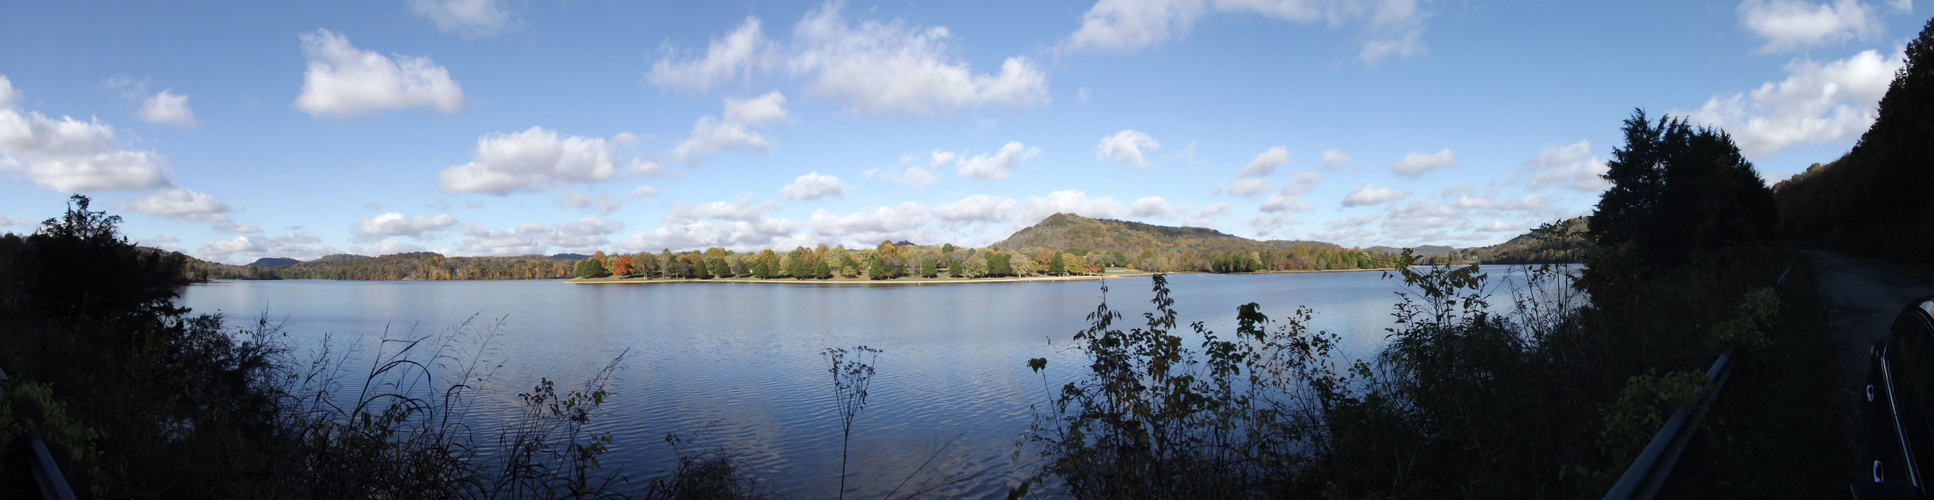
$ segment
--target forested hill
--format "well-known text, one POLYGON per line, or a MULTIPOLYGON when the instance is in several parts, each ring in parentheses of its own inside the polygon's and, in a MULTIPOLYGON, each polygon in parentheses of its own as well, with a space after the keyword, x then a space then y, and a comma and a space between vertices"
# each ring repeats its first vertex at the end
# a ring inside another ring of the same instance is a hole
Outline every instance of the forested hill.
POLYGON ((1077 248, 1110 252, 1116 251, 1130 253, 1148 250, 1191 250, 1216 253, 1281 250, 1296 246, 1341 248, 1331 243, 1307 241, 1260 241, 1231 235, 1207 228, 1161 226, 1129 221, 1106 219, 1092 219, 1072 214, 1058 213, 1035 225, 1021 230, 989 247, 1004 250, 1044 247, 1049 248, 1077 248))
MULTIPOLYGON (((504 279, 560 279, 572 277, 576 261, 538 255, 511 257, 449 257, 429 252, 414 252, 375 257, 347 254, 335 254, 313 260, 275 267, 253 265, 237 266, 215 263, 191 258, 187 270, 193 279, 315 279, 338 280, 481 280, 504 279)), ((290 259, 261 259, 273 263, 290 259)))
POLYGON ((1830 164, 1816 165, 1772 187, 1783 234, 1797 239, 1803 246, 1827 248, 1883 260, 1934 275, 1925 252, 1934 239, 1934 197, 1928 194, 1934 183, 1934 19, 1906 47, 1903 65, 1879 102, 1875 121, 1850 151, 1830 164))

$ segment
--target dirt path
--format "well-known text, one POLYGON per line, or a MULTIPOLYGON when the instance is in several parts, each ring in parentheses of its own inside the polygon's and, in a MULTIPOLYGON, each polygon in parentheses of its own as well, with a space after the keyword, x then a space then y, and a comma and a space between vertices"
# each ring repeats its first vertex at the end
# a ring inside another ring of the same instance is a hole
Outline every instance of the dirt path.
POLYGON ((1887 334, 1896 315, 1912 300, 1934 294, 1934 284, 1867 261, 1825 252, 1809 251, 1805 253, 1814 268, 1822 300, 1827 309, 1830 333, 1829 339, 1838 360, 1843 390, 1853 393, 1862 385, 1867 374, 1871 346, 1887 334))

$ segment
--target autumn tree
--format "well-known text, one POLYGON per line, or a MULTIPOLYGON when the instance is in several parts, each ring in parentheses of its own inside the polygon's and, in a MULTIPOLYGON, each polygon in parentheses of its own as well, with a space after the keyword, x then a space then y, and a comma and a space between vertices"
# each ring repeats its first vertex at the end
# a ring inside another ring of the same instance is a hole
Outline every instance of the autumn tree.
POLYGON ((632 277, 636 272, 636 268, 631 257, 627 256, 619 256, 615 261, 611 269, 612 273, 620 277, 632 277))

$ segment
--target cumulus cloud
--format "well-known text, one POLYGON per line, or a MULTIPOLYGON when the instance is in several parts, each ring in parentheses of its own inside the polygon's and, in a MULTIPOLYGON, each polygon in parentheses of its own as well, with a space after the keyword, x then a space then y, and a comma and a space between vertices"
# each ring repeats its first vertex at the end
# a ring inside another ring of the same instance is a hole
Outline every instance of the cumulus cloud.
MULTIPOLYGON (((181 251, 178 238, 171 234, 164 233, 151 238, 144 238, 136 241, 136 245, 144 247, 154 248, 165 251, 177 252, 181 251)), ((0 217, 0 221, 4 221, 4 217, 0 217)), ((7 224, 0 224, 1 227, 7 224)))
POLYGON ((1768 82, 1749 92, 1715 95, 1698 111, 1674 111, 1694 122, 1723 129, 1731 134, 1748 158, 1760 159, 1792 146, 1851 143, 1869 128, 1877 116, 1878 102, 1903 64, 1900 51, 1884 58, 1878 51, 1867 50, 1850 57, 1821 64, 1807 59, 1796 59, 1786 64, 1787 78, 1779 82, 1768 82))
POLYGON ((1009 219, 1018 206, 1014 199, 987 195, 972 195, 955 202, 934 207, 933 213, 944 221, 964 223, 973 222, 978 223, 997 222, 1009 219))
POLYGON ((1454 167, 1457 161, 1454 152, 1447 148, 1434 153, 1410 153, 1393 165, 1391 170, 1400 176, 1414 178, 1428 172, 1454 167))
POLYGON ((223 222, 211 226, 212 229, 218 232, 233 234, 255 234, 264 233, 263 229, 256 225, 236 222, 223 222))
POLYGON ((891 183, 904 185, 916 188, 923 188, 937 183, 941 176, 935 172, 939 166, 929 167, 924 167, 917 165, 909 165, 904 163, 898 166, 890 167, 878 167, 866 170, 861 174, 866 178, 879 180, 891 183))
POLYGON ((508 229, 491 229, 475 222, 465 223, 461 233, 469 239, 459 244, 458 251, 464 254, 506 256, 544 254, 549 253, 551 248, 560 248, 563 252, 591 253, 612 242, 607 236, 623 229, 623 222, 588 216, 577 221, 555 225, 527 223, 508 229))
POLYGON ((1328 149, 1320 152, 1322 163, 1322 167, 1327 171, 1334 172, 1339 171, 1349 164, 1353 159, 1338 149, 1328 149))
POLYGON ((851 110, 870 115, 944 116, 961 107, 986 104, 1023 108, 1049 103, 1046 75, 1026 56, 1005 58, 997 74, 975 74, 970 65, 958 59, 946 42, 952 33, 945 27, 918 27, 899 21, 885 23, 869 20, 851 26, 840 16, 840 2, 830 2, 814 10, 794 26, 794 49, 786 59, 789 71, 809 77, 808 93, 845 103, 851 110))
POLYGON ((771 142, 750 129, 788 120, 790 116, 784 108, 787 99, 777 91, 752 99, 725 99, 723 118, 708 115, 702 117, 695 123, 691 137, 682 142, 673 150, 672 155, 677 160, 690 164, 699 163, 712 154, 729 150, 770 151, 773 147, 771 142))
POLYGON ((946 116, 963 107, 991 104, 1023 109, 1049 103, 1046 74, 1029 58, 1017 56, 1004 59, 997 74, 979 73, 957 57, 948 42, 952 32, 944 26, 914 26, 903 21, 850 23, 840 15, 843 2, 829 2, 811 11, 794 26, 792 39, 784 44, 768 39, 763 33, 761 20, 750 16, 733 31, 710 42, 703 55, 682 60, 669 56, 654 63, 647 80, 663 88, 701 90, 750 76, 753 72, 780 69, 807 80, 807 94, 841 102, 851 111, 869 115, 946 116))
POLYGON ((991 155, 979 155, 959 160, 956 170, 963 177, 993 180, 1006 179, 1024 161, 1040 154, 1040 149, 1027 147, 1018 142, 1008 142, 998 151, 991 155))
POLYGON ((302 51, 308 60, 302 92, 295 102, 297 108, 316 116, 351 118, 383 110, 427 107, 453 114, 463 106, 463 91, 447 70, 426 57, 397 55, 393 58, 352 46, 347 37, 319 28, 316 32, 300 34, 302 51))
POLYGON ((352 240, 358 242, 367 242, 389 237, 398 237, 423 238, 428 234, 447 229, 457 224, 456 220, 448 214, 441 214, 433 217, 417 216, 408 216, 393 212, 360 221, 351 226, 352 240))
POLYGON ((1332 27, 1355 26, 1360 44, 1358 58, 1371 64, 1392 56, 1410 57, 1427 51, 1421 39, 1426 15, 1419 7, 1417 0, 1394 0, 1371 2, 1336 0, 1257 1, 1253 0, 1099 0, 1083 15, 1080 28, 1061 44, 1061 49, 1078 50, 1127 51, 1154 45, 1188 34, 1200 17, 1212 12, 1253 14, 1300 24, 1323 24, 1332 27))
POLYGON ((1558 187, 1598 193, 1611 185, 1600 176, 1609 171, 1604 162, 1590 155, 1590 144, 1587 139, 1564 146, 1553 145, 1547 147, 1525 163, 1524 169, 1531 173, 1530 188, 1558 187))
POLYGON ((767 212, 776 206, 758 203, 753 195, 745 194, 730 202, 715 202, 699 205, 684 203, 676 205, 660 227, 650 232, 634 234, 618 246, 629 251, 648 251, 661 249, 682 250, 712 247, 728 248, 737 251, 759 250, 785 246, 780 242, 795 242, 792 238, 798 226, 797 222, 766 216, 767 212))
POLYGON ((299 260, 312 260, 329 254, 340 253, 336 248, 320 244, 320 239, 307 233, 297 232, 278 237, 240 236, 227 240, 216 240, 203 245, 195 253, 197 257, 214 262, 225 262, 235 264, 244 264, 259 258, 270 257, 292 258, 299 260))
POLYGON ((604 139, 561 135, 537 126, 523 132, 504 134, 490 134, 479 138, 472 162, 443 170, 438 174, 439 185, 447 193, 479 193, 503 195, 513 192, 536 192, 546 190, 558 183, 574 183, 591 184, 611 178, 618 173, 612 148, 604 139))
POLYGON ((654 187, 647 185, 642 185, 635 189, 634 189, 628 197, 632 199, 643 198, 659 195, 661 191, 654 187))
POLYGON ((693 90, 706 90, 713 86, 749 76, 751 70, 769 67, 775 56, 772 42, 763 35, 760 19, 748 16, 737 29, 721 38, 711 41, 702 57, 679 61, 668 58, 654 62, 647 78, 651 83, 660 87, 693 90))
POLYGON ((796 178, 792 183, 782 188, 781 193, 786 199, 798 201, 809 201, 829 196, 843 197, 845 193, 843 185, 836 176, 818 174, 814 171, 796 178))
POLYGON ((1146 218, 1173 218, 1177 212, 1174 205, 1162 197, 1151 196, 1141 198, 1130 204, 1129 211, 1132 216, 1146 218))
POLYGON ((1311 191, 1322 181, 1322 175, 1315 172, 1304 171, 1296 173, 1283 189, 1265 201, 1259 209, 1264 212, 1303 211, 1310 211, 1313 207, 1302 199, 1302 195, 1311 191))
POLYGON ((1092 197, 1081 190, 1062 190, 1053 192, 1046 196, 1028 199, 1026 209, 1022 220, 1017 221, 1021 226, 1031 225, 1057 213, 1068 213, 1091 218, 1118 218, 1123 209, 1117 201, 1110 197, 1092 197))
POLYGON ((78 192, 151 189, 170 185, 165 158, 154 152, 129 150, 117 140, 113 127, 95 120, 83 122, 64 116, 56 121, 37 112, 25 112, 18 105, 23 99, 5 75, 0 75, 0 170, 57 191, 78 192))
POLYGON ((1113 135, 1103 137, 1097 147, 1096 156, 1099 159, 1121 162, 1135 166, 1139 170, 1147 170, 1150 166, 1144 155, 1144 149, 1152 151, 1160 148, 1160 144, 1146 133, 1128 129, 1119 132, 1113 135))
POLYGON ((762 204, 757 201, 756 196, 744 193, 731 202, 718 201, 702 204, 678 203, 665 220, 674 223, 688 223, 708 219, 743 221, 754 221, 766 218, 765 213, 776 206, 769 204, 762 204))
POLYGON ((362 255, 378 256, 427 251, 423 246, 406 243, 392 239, 385 238, 372 243, 352 248, 355 253, 362 255))
POLYGON ((160 92, 153 96, 144 99, 139 114, 141 119, 149 123, 171 125, 184 128, 198 128, 200 124, 196 120, 192 111, 188 105, 188 96, 174 94, 170 88, 160 92))
POLYGON ((1288 149, 1283 146, 1277 146, 1268 149, 1258 155, 1240 171, 1236 174, 1236 178, 1259 178, 1266 177, 1288 161, 1289 155, 1288 149))
POLYGON ((845 215, 836 215, 824 210, 814 211, 808 224, 814 234, 835 241, 851 241, 858 244, 872 244, 882 241, 933 241, 935 233, 927 227, 930 216, 926 208, 914 202, 903 202, 895 207, 876 206, 845 215))
POLYGON ((1410 193, 1384 188, 1378 188, 1372 183, 1353 190, 1343 201, 1343 206, 1350 207, 1375 205, 1393 201, 1406 197, 1410 193))
POLYGON ((1256 231, 1257 237, 1270 237, 1279 233, 1288 227, 1297 224, 1301 221, 1285 214, 1266 214, 1259 214, 1251 219, 1250 224, 1256 231))
POLYGON ((1766 39, 1766 43, 1758 51, 1762 53, 1789 51, 1855 38, 1868 39, 1880 34, 1882 26, 1877 16, 1870 7, 1857 0, 1840 0, 1830 3, 1815 3, 1805 0, 1745 0, 1736 8, 1740 23, 1756 34, 1766 39))
POLYGON ((465 36, 483 36, 498 33, 512 24, 512 16, 502 0, 409 0, 408 5, 413 14, 434 22, 439 31, 446 33, 456 33, 465 36))
POLYGON ((616 200, 604 194, 593 194, 575 190, 571 190, 560 196, 556 203, 562 207, 589 211, 595 210, 603 214, 609 214, 621 208, 623 203, 621 200, 616 200))
POLYGON ((227 214, 233 210, 227 205, 219 202, 209 195, 176 186, 152 194, 146 197, 132 201, 117 203, 118 208, 122 210, 148 214, 171 219, 218 223, 229 221, 227 214))

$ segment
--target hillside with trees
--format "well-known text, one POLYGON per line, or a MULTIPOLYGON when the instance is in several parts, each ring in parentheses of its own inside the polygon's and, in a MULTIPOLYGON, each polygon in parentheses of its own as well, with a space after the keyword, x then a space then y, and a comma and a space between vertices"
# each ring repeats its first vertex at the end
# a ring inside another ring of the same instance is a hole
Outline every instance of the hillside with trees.
POLYGON ((1816 165, 1773 186, 1781 231, 1805 244, 1886 260, 1930 275, 1924 249, 1934 242, 1934 198, 1928 190, 1934 182, 1934 113, 1934 19, 1930 21, 1906 47, 1903 64, 1879 104, 1876 121, 1849 152, 1833 162, 1816 165))

